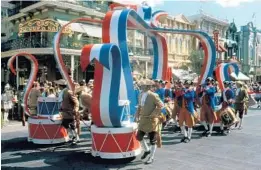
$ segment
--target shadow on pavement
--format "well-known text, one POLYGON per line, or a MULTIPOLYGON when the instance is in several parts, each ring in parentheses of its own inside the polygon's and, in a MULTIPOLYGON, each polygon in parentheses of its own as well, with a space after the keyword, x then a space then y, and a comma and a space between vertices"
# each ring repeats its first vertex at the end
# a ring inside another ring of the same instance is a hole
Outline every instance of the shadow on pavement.
MULTIPOLYGON (((2 141, 2 153, 8 152, 12 152, 8 157, 4 157, 1 161, 2 165, 2 169, 35 169, 39 170, 46 169, 53 169, 57 170, 62 169, 62 170, 69 169, 104 169, 104 170, 112 168, 123 168, 129 165, 133 166, 143 164, 139 159, 135 160, 135 157, 126 159, 112 160, 113 159, 108 160, 99 158, 95 158, 90 154, 91 145, 90 140, 82 140, 79 144, 75 145, 66 144, 52 145, 38 145, 28 142, 27 143, 27 138, 15 138, 15 139, 4 141, 2 141), (24 165, 22 164, 33 166, 31 167, 20 167, 24 165), (33 164, 38 166, 34 168, 33 164), (42 165, 39 168, 39 164, 42 165)), ((138 167, 134 169, 139 169, 138 167)))

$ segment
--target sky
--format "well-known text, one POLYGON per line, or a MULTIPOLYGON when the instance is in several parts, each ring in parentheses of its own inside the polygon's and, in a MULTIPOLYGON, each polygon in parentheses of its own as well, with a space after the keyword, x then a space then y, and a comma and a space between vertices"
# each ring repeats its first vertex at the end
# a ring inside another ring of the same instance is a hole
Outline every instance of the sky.
MULTIPOLYGON (((261 29, 261 0, 147 0, 146 2, 152 6, 154 10, 159 9, 164 10, 170 14, 175 16, 182 13, 186 16, 194 15, 198 13, 201 8, 204 12, 221 19, 228 19, 230 23, 234 19, 239 31, 239 27, 247 24, 248 22, 253 21, 255 26, 259 29, 261 29)), ((141 0, 131 0, 131 2, 141 3, 141 0)), ((120 0, 122 1, 126 1, 128 4, 128 0, 120 0)))

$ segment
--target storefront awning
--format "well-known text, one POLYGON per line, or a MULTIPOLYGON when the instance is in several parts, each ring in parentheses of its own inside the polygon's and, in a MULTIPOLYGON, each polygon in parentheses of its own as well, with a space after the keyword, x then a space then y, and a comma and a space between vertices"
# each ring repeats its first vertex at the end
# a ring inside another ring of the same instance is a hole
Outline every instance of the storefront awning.
POLYGON ((216 51, 221 52, 227 52, 226 48, 222 45, 220 43, 218 46, 218 50, 216 51))
POLYGON ((241 72, 239 72, 238 76, 233 72, 229 75, 232 77, 236 80, 245 81, 249 81, 250 79, 250 78, 241 72))
MULTIPOLYGON (((72 31, 76 32, 85 33, 89 36, 91 37, 102 38, 102 28, 98 26, 94 25, 78 23, 74 23, 70 24, 70 29, 71 27, 72 31)), ((70 21, 65 21, 57 19, 59 20, 57 20, 61 25, 62 26, 68 23, 70 21)))

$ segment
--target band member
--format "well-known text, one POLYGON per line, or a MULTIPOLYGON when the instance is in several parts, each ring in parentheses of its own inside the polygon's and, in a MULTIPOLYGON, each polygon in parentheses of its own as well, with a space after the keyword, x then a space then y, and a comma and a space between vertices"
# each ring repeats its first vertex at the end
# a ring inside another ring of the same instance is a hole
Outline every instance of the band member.
POLYGON ((34 82, 33 87, 31 90, 30 94, 29 95, 28 105, 30 110, 31 114, 36 115, 37 113, 37 103, 38 97, 42 97, 41 92, 39 88, 39 84, 36 82, 34 82))
POLYGON ((157 88, 155 92, 156 93, 158 94, 162 102, 164 102, 165 96, 165 85, 164 81, 160 80, 158 85, 159 86, 155 88, 157 88))
MULTIPOLYGON (((247 106, 246 105, 247 101, 248 103, 249 97, 247 91, 244 87, 243 88, 244 83, 240 81, 238 81, 236 82, 237 88, 235 100, 235 114, 239 113, 240 122, 239 123, 239 129, 241 129, 242 128, 243 116, 245 110, 247 106)), ((237 124, 234 126, 237 127, 237 124)))
POLYGON ((161 121, 162 117, 161 113, 163 106, 163 104, 159 97, 156 93, 151 92, 150 87, 154 84, 151 80, 145 79, 140 82, 140 87, 142 91, 140 96, 139 105, 137 111, 136 118, 138 119, 139 123, 137 135, 137 139, 141 142, 141 144, 145 151, 141 159, 145 159, 149 154, 150 156, 146 163, 148 164, 153 163, 154 157, 156 151, 157 145, 156 146, 158 132, 160 127, 159 125, 161 121), (143 138, 147 132, 150 140, 151 147, 150 150, 146 142, 143 138))
POLYGON ((201 122, 205 129, 205 130, 202 134, 202 136, 206 136, 207 137, 211 136, 213 128, 214 122, 216 120, 215 105, 215 98, 216 88, 213 86, 214 80, 212 77, 208 77, 206 81, 206 86, 202 88, 202 106, 200 112, 200 118, 201 122), (209 132, 208 129, 207 125, 206 123, 210 124, 209 125, 209 132))
POLYGON ((196 117, 193 103, 195 96, 195 92, 191 86, 192 86, 192 82, 187 80, 184 82, 185 88, 182 92, 183 99, 182 100, 182 106, 180 111, 179 120, 179 124, 182 131, 184 135, 184 138, 180 141, 183 142, 187 143, 191 140, 192 130, 192 129, 195 124, 194 117, 196 117), (184 125, 184 121, 188 127, 188 131, 187 133, 186 129, 184 125))
POLYGON ((66 81, 62 79, 61 79, 57 81, 56 82, 61 90, 59 96, 62 100, 60 110, 62 113, 62 118, 63 118, 62 122, 62 126, 63 126, 67 129, 68 133, 71 133, 73 137, 72 136, 72 141, 74 145, 78 140, 79 142, 79 137, 77 133, 76 134, 76 129, 75 122, 79 108, 79 103, 76 96, 73 93, 73 92, 66 87, 67 85, 66 81))
MULTIPOLYGON (((217 113, 219 116, 221 120, 220 121, 220 131, 221 129, 220 133, 223 134, 224 134, 224 125, 221 118, 222 112, 229 107, 232 108, 232 107, 234 100, 234 93, 232 89, 230 87, 230 82, 226 81, 224 81, 224 86, 225 88, 222 93, 220 101, 222 105, 222 107, 217 113)), ((229 109, 231 115, 232 113, 233 115, 231 116, 234 116, 235 118, 233 111, 232 110, 231 108, 230 111, 229 109)), ((227 132, 230 133, 230 127, 227 127, 227 132)))
POLYGON ((175 131, 179 130, 179 125, 177 121, 178 115, 180 112, 180 110, 182 106, 182 102, 183 98, 182 95, 182 91, 184 91, 184 87, 182 82, 183 81, 179 80, 175 83, 174 87, 175 89, 174 95, 173 93, 174 102, 174 106, 172 112, 172 118, 174 122, 175 125, 174 130, 175 131))
POLYGON ((169 122, 172 117, 172 112, 171 105, 172 95, 171 90, 166 88, 167 83, 168 83, 167 81, 163 81, 162 83, 162 87, 164 87, 164 102, 163 100, 165 108, 164 111, 165 112, 164 115, 166 116, 166 120, 163 124, 163 127, 167 126, 169 122))

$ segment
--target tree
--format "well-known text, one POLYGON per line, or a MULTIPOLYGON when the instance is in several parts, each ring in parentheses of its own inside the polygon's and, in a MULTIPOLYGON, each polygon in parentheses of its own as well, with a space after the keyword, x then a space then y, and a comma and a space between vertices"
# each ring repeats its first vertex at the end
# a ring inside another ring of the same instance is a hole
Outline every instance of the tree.
POLYGON ((203 55, 202 51, 197 50, 193 50, 189 56, 188 60, 189 59, 191 61, 190 66, 193 72, 198 73, 196 74, 200 74, 201 69, 203 60, 203 57, 204 53, 203 55))

